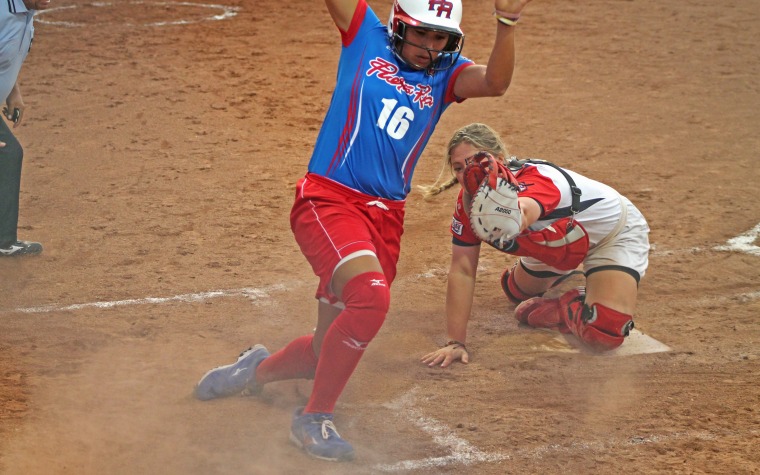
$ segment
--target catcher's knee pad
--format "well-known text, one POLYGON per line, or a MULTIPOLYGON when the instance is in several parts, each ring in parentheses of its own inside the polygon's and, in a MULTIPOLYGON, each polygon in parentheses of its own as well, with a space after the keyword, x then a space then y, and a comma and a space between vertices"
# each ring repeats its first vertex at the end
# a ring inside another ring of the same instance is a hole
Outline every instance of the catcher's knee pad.
POLYGON ((567 292, 558 298, 551 298, 553 299, 538 297, 532 298, 518 305, 515 310, 515 318, 522 323, 539 328, 547 328, 556 329, 565 333, 569 332, 566 322, 567 318, 566 311, 571 302, 584 300, 585 290, 582 286, 571 290, 567 292))
POLYGON ((625 314, 598 303, 587 306, 583 300, 575 300, 568 305, 566 315, 567 325, 571 332, 591 348, 598 351, 606 351, 614 349, 620 346, 634 325, 631 315, 625 314))
POLYGON ((384 275, 379 272, 368 272, 356 276, 347 283, 343 290, 342 299, 346 307, 335 320, 334 324, 345 334, 355 340, 356 345, 363 347, 372 340, 382 326, 390 304, 390 290, 384 275))
POLYGON ((517 262, 512 268, 504 271, 501 277, 501 283, 502 289, 509 300, 515 304, 519 304, 537 295, 530 295, 526 293, 519 288, 515 281, 514 272, 518 264, 517 262))

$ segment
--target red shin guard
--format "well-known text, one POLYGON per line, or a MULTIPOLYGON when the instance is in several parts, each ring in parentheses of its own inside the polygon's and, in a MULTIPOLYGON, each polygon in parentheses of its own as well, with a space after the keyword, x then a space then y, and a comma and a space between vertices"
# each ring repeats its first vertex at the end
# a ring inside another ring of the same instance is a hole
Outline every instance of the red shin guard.
POLYGON ((598 303, 589 306, 584 303, 585 293, 583 288, 576 288, 567 292, 557 299, 549 299, 537 297, 527 300, 515 308, 515 318, 519 321, 534 327, 555 329, 565 333, 572 333, 591 349, 598 351, 609 351, 620 346, 634 325, 631 315, 625 314, 598 303))
POLYGON ((620 346, 634 325, 631 315, 625 314, 598 303, 588 306, 582 300, 571 302, 567 308, 566 317, 566 323, 571 332, 591 348, 597 351, 609 351, 620 346))
POLYGON ((505 294, 510 301, 515 304, 519 304, 531 298, 537 296, 527 294, 520 289, 515 282, 514 273, 515 268, 520 263, 516 263, 511 270, 505 270, 501 277, 501 285, 505 294))
POLYGON ((515 311, 515 318, 522 323, 538 328, 546 328, 555 329, 565 333, 570 333, 566 323, 567 319, 566 312, 568 307, 572 301, 582 301, 584 295, 585 295, 583 287, 569 290, 559 298, 551 299, 539 297, 532 298, 518 305, 515 311))

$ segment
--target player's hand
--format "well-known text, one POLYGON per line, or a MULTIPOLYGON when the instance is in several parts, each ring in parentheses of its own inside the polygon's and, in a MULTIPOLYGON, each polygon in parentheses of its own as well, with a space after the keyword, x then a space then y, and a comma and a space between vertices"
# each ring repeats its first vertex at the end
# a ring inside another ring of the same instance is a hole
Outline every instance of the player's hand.
POLYGON ((465 346, 459 345, 449 345, 423 356, 421 362, 431 367, 439 364, 443 369, 458 360, 465 364, 469 363, 469 356, 465 346))
POLYGON ((2 111, 3 114, 8 121, 12 122, 15 129, 22 121, 26 107, 19 90, 18 86, 14 86, 6 101, 6 104, 2 111))
POLYGON ((494 6, 495 10, 505 13, 519 14, 531 0, 494 0, 494 6))
POLYGON ((21 95, 21 90, 16 82, 5 100, 5 107, 3 107, 3 115, 12 123, 14 128, 18 127, 24 117, 24 111, 26 108, 26 104, 24 104, 24 99, 21 95))
POLYGON ((20 122, 21 118, 21 110, 18 108, 14 108, 12 113, 7 107, 4 107, 2 111, 3 115, 5 116, 8 121, 12 122, 14 127, 20 122))

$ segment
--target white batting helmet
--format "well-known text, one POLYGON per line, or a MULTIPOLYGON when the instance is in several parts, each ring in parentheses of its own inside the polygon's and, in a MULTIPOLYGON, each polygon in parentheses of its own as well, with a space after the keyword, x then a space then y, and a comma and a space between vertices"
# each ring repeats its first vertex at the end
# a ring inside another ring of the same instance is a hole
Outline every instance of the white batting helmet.
MULTIPOLYGON (((460 27, 462 15, 462 0, 394 0, 388 24, 388 33, 390 37, 393 51, 400 60, 409 64, 401 55, 401 50, 405 41, 405 30, 407 26, 443 32, 449 34, 449 40, 442 50, 436 51, 439 55, 434 64, 428 68, 432 70, 439 70, 446 69, 452 66, 460 54, 464 40, 464 35, 460 27)), ((416 67, 413 63, 409 65, 416 67)))

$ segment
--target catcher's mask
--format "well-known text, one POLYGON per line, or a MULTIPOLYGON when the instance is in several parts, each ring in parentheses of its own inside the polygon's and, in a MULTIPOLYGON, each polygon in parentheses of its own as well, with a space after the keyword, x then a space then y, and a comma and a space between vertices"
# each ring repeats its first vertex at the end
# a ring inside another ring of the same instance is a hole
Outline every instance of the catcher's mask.
POLYGON ((430 73, 448 69, 453 66, 459 57, 464 43, 464 35, 460 27, 462 12, 462 5, 461 0, 395 0, 391 12, 388 24, 388 31, 392 51, 401 62, 415 69, 425 69, 430 73), (406 41, 406 27, 420 28, 447 34, 449 38, 443 49, 439 50, 431 49, 406 41), (431 60, 430 64, 424 67, 409 61, 401 55, 403 47, 406 43, 427 50, 431 60))

